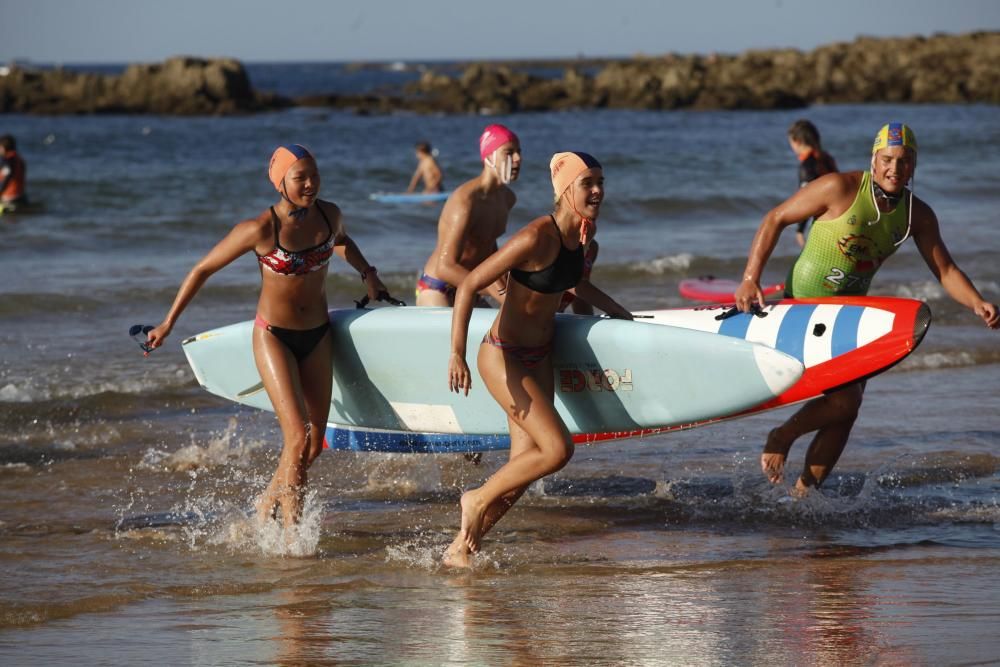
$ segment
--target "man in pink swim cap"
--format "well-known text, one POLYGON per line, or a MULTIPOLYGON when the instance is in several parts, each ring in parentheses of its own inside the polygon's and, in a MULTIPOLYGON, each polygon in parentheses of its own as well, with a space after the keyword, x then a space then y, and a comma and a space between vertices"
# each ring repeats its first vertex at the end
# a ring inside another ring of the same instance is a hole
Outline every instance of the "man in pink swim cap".
MULTIPOLYGON (((516 202, 516 196, 508 185, 518 178, 521 161, 521 150, 518 136, 503 125, 493 124, 485 128, 479 140, 479 149, 483 167, 479 175, 459 186, 448 198, 439 217, 437 245, 426 263, 416 287, 416 305, 421 306, 453 306, 455 288, 469 272, 497 249, 497 239, 505 233, 509 213, 516 202)), ((506 286, 501 280, 486 289, 487 294, 502 304, 506 286)))

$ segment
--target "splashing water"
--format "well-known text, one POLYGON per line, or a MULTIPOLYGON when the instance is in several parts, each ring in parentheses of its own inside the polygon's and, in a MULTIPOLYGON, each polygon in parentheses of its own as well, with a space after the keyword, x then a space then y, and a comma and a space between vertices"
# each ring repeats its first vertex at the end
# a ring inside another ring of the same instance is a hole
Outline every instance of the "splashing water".
POLYGON ((236 517, 219 524, 206 536, 206 544, 224 546, 233 551, 248 553, 257 553, 267 556, 298 557, 309 557, 317 555, 323 515, 323 505, 318 499, 317 490, 310 490, 305 495, 301 517, 299 523, 287 527, 277 520, 260 520, 256 515, 236 517))

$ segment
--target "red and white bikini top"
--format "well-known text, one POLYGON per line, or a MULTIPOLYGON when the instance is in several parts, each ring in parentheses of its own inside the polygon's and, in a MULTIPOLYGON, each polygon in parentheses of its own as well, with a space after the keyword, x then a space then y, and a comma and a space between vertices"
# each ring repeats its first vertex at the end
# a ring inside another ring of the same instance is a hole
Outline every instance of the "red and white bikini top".
POLYGON ((321 244, 299 251, 292 251, 283 247, 280 242, 280 221, 273 207, 270 210, 274 228, 275 248, 265 255, 257 255, 259 264, 273 272, 284 275, 304 275, 321 269, 327 265, 333 253, 335 237, 332 227, 328 218, 321 207, 317 207, 325 222, 329 231, 327 239, 321 244))

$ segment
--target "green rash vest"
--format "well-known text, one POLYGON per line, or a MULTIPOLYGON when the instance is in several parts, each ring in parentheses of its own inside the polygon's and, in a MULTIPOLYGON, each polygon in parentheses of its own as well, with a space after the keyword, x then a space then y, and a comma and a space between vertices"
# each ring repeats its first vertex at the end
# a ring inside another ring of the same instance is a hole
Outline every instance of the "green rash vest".
POLYGON ((870 287, 871 280, 884 261, 893 254, 908 231, 908 197, 904 195, 897 206, 891 212, 882 212, 880 219, 871 195, 871 173, 866 171, 854 201, 850 208, 840 216, 831 220, 816 220, 800 255, 789 272, 786 281, 786 295, 797 298, 855 295, 865 295, 870 287))

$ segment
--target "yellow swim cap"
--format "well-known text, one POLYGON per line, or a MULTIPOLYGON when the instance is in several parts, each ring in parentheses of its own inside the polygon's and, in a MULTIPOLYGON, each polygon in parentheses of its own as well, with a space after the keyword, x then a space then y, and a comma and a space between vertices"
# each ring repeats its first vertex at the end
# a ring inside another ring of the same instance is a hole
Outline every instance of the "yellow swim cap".
POLYGON ((901 146, 912 149, 916 154, 917 150, 917 142, 914 133, 907 125, 900 123, 888 123, 882 127, 876 135, 872 150, 873 155, 880 150, 892 146, 901 146))

